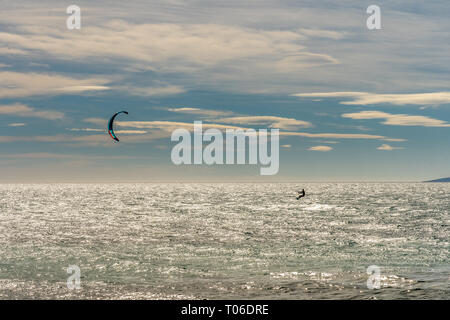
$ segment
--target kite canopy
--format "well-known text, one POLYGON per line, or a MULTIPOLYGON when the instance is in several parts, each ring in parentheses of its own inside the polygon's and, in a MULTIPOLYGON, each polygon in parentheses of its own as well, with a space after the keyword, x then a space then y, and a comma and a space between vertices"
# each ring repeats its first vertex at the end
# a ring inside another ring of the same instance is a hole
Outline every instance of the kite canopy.
POLYGON ((119 141, 119 140, 115 134, 113 128, 113 123, 117 115, 119 115, 121 113, 129 114, 128 113, 127 111, 121 111, 116 113, 110 118, 110 119, 108 123, 108 132, 112 139, 116 140, 114 141, 119 141))

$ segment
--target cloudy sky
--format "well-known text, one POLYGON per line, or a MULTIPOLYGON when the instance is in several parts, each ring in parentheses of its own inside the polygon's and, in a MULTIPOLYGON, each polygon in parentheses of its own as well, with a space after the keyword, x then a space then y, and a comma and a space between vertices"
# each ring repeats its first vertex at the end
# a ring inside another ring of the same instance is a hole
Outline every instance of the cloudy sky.
POLYGON ((447 0, 425 1, 293 1, 289 0, 213 1, 209 0, 95 1, 0 1, 0 182, 207 181, 412 181, 450 176, 450 20, 450 4, 447 0), (190 128, 194 120, 202 120, 207 127, 280 128, 280 169, 277 176, 259 177, 259 166, 174 166, 169 155, 175 143, 170 141, 171 131, 177 128, 190 128), (107 120, 115 111, 128 110, 130 115, 121 115, 115 128, 122 142, 116 143, 105 133, 107 120), (380 5, 382 30, 367 30, 367 7, 372 4, 380 5), (81 9, 81 30, 68 30, 66 7, 76 3, 81 9))

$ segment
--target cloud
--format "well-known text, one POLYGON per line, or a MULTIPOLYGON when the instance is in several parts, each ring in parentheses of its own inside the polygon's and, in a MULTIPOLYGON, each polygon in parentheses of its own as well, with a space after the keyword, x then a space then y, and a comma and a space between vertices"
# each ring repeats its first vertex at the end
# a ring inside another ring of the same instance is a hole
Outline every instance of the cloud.
MULTIPOLYGON (((320 141, 320 143, 335 144, 341 143, 338 141, 334 141, 326 140, 322 140, 324 141, 320 141)), ((384 139, 382 140, 387 140, 385 139, 384 139)), ((319 142, 318 140, 317 142, 319 142)))
MULTIPOLYGON (((106 132, 106 130, 105 129, 89 128, 66 128, 66 130, 76 132, 83 132, 81 131, 88 132, 106 132)), ((148 133, 148 131, 140 130, 116 130, 113 132, 120 134, 143 134, 148 133)))
MULTIPOLYGON (((75 147, 82 146, 98 146, 109 147, 114 145, 113 140, 105 133, 102 134, 80 135, 69 135, 61 134, 41 136, 0 136, 0 143, 34 142, 51 143, 62 144, 75 147)), ((146 134, 136 134, 134 133, 127 136, 127 143, 149 142, 149 141, 162 138, 167 138, 167 134, 162 135, 158 133, 146 134)), ((126 130, 123 134, 129 134, 126 130)))
POLYGON ((386 125, 411 126, 436 127, 450 127, 450 124, 442 120, 435 119, 424 116, 409 115, 403 114, 392 114, 384 112, 378 111, 362 111, 355 113, 350 113, 342 114, 342 117, 346 118, 357 119, 386 119, 382 123, 386 125))
POLYGON ((79 131, 92 132, 105 132, 105 129, 88 128, 67 128, 65 129, 69 131, 73 131, 77 132, 79 131))
POLYGON ((405 141, 405 139, 399 139, 389 138, 381 135, 361 134, 334 133, 317 133, 297 132, 280 132, 280 136, 298 136, 312 138, 338 139, 363 139, 374 140, 397 141, 405 141))
MULTIPOLYGON (((117 121, 115 126, 129 128, 144 129, 146 130, 116 130, 117 133, 130 134, 127 138, 127 143, 134 143, 147 142, 151 140, 161 139, 169 137, 174 130, 182 128, 193 132, 193 123, 169 121, 117 121)), ((57 134, 58 135, 40 136, 0 136, 0 142, 4 143, 17 142, 35 142, 58 143, 75 143, 75 145, 110 145, 110 139, 107 134, 95 134, 83 136, 76 136, 57 134)), ((404 141, 404 139, 394 139, 379 135, 359 134, 331 133, 313 133, 285 131, 279 131, 280 137, 287 136, 297 136, 311 138, 356 139, 382 140, 395 141, 404 141)), ((224 131, 227 129, 242 130, 246 130, 249 128, 215 123, 202 123, 203 130, 214 128, 224 131)), ((106 120, 99 118, 87 118, 83 121, 90 123, 105 126, 106 120)), ((95 128, 72 128, 68 131, 86 131, 99 132, 104 130, 95 128)))
POLYGON ((0 42, 3 46, 37 55, 38 53, 52 56, 61 59, 102 59, 106 57, 124 62, 147 63, 147 68, 160 71, 183 70, 194 70, 200 67, 210 67, 232 61, 240 61, 257 66, 285 72, 289 68, 299 69, 314 66, 336 63, 336 59, 324 53, 309 52, 299 42, 309 36, 334 36, 338 34, 317 30, 290 31, 257 29, 233 25, 205 23, 201 24, 195 23, 179 24, 171 23, 137 24, 129 23, 122 20, 111 20, 97 25, 85 25, 79 32, 68 32, 59 28, 36 28, 32 26, 22 27, 20 33, 0 32, 0 42))
POLYGON ((26 51, 19 49, 9 48, 5 47, 1 48, 0 46, 0 55, 26 55, 27 53, 26 51))
POLYGON ((408 140, 406 139, 402 139, 388 138, 384 138, 386 139, 382 139, 382 140, 390 142, 403 142, 408 140))
MULTIPOLYGON (((406 141, 405 139, 399 138, 391 138, 381 135, 341 133, 313 133, 289 131, 280 131, 279 136, 298 136, 310 138, 337 139, 365 139, 372 140, 395 141, 406 141)), ((116 121, 115 124, 122 127, 131 127, 141 129, 154 129, 166 132, 166 135, 170 135, 172 131, 179 128, 183 128, 192 131, 193 129, 193 123, 170 121, 116 121)), ((249 127, 234 126, 215 123, 209 123, 203 122, 203 129, 212 128, 216 128, 222 130, 229 128, 230 129, 241 129, 245 130, 249 127)), ((85 122, 106 127, 106 120, 99 118, 85 118, 85 122)), ((239 121, 239 124, 244 123, 244 121, 239 121)), ((161 137, 164 137, 163 133, 161 137)))
POLYGON ((128 86, 130 87, 117 87, 117 89, 139 96, 155 96, 162 95, 160 96, 178 94, 186 92, 186 91, 183 87, 174 85, 169 85, 167 86, 144 87, 128 86))
POLYGON ((319 29, 307 29, 303 28, 298 30, 305 35, 309 37, 316 38, 321 38, 337 40, 344 38, 346 36, 346 32, 341 32, 329 30, 319 29))
POLYGON ((56 74, 42 73, 30 73, 8 72, 0 72, 0 81, 2 85, 0 88, 0 98, 21 97, 39 95, 79 94, 79 93, 104 91, 113 89, 118 91, 122 91, 132 95, 143 96, 171 95, 185 92, 186 90, 180 86, 171 85, 148 87, 143 87, 131 85, 127 86, 112 86, 103 84, 108 84, 113 80, 99 77, 91 77, 79 79, 56 74))
POLYGON ((93 159, 91 160, 100 159, 132 159, 137 157, 129 156, 118 156, 110 155, 106 156, 96 155, 69 154, 49 153, 45 152, 37 152, 33 153, 27 153, 5 154, 1 154, 0 157, 4 158, 21 159, 93 159))
POLYGON ((33 108, 26 105, 17 103, 12 105, 0 105, 0 114, 5 114, 17 116, 22 117, 28 117, 41 118, 51 120, 58 120, 64 118, 64 113, 56 111, 44 110, 38 111, 33 108))
POLYGON ((25 50, 38 50, 56 56, 85 58, 86 57, 99 57, 103 56, 125 58, 150 62, 165 61, 172 59, 181 59, 200 65, 207 65, 214 64, 220 61, 276 52, 280 50, 297 50, 303 48, 291 42, 304 38, 300 34, 289 31, 282 32, 260 31, 224 25, 204 24, 189 24, 185 25, 175 24, 134 24, 123 21, 114 20, 100 26, 92 27, 86 26, 79 32, 69 33, 65 31, 53 30, 48 30, 44 34, 40 29, 27 28, 28 33, 24 35, 0 32, 0 41, 25 50))
POLYGON ((40 2, 39 9, 27 2, 4 2, 0 18, 3 23, 0 35, 0 49, 19 50, 27 59, 55 61, 57 66, 66 61, 77 64, 108 67, 114 72, 129 70, 152 70, 152 76, 159 77, 159 71, 166 80, 167 71, 176 71, 177 84, 185 88, 218 89, 225 91, 287 93, 300 88, 302 92, 344 91, 348 88, 357 91, 398 92, 429 92, 447 89, 450 83, 447 33, 449 23, 442 14, 447 8, 442 0, 426 7, 416 0, 412 10, 405 10, 395 1, 384 8, 390 17, 383 22, 390 33, 368 33, 361 18, 365 13, 357 1, 348 1, 342 6, 325 5, 319 1, 309 1, 307 5, 293 1, 258 1, 258 7, 238 1, 227 1, 227 7, 212 1, 134 1, 132 6, 125 6, 117 1, 109 2, 107 11, 101 3, 90 2, 83 5, 83 28, 73 33, 65 29, 65 12, 48 1, 40 2))
MULTIPOLYGON (((193 129, 193 123, 169 121, 117 121, 115 124, 122 127, 131 127, 141 129, 154 129, 161 130, 169 134, 175 129, 182 128, 192 131, 193 129)), ((340 139, 361 139, 378 140, 401 141, 406 141, 403 139, 395 139, 386 137, 381 135, 361 134, 333 133, 310 133, 304 132, 280 131, 279 136, 298 136, 310 138, 340 139)), ((216 128, 221 130, 230 129, 240 129, 245 130, 249 127, 234 126, 215 123, 207 123, 203 122, 203 129, 216 128)), ((105 121, 104 119, 94 118, 88 118, 84 121, 91 123, 104 125, 105 121)))
POLYGON ((339 61, 327 54, 323 54, 306 52, 301 52, 281 59, 273 63, 272 66, 274 66, 277 72, 283 72, 288 73, 292 72, 299 71, 306 68, 318 66, 325 65, 339 64, 339 61))
POLYGON ((33 141, 40 142, 62 142, 67 141, 66 139, 62 139, 62 137, 58 135, 54 135, 56 136, 0 136, 0 142, 3 143, 20 142, 18 141, 33 142, 33 141))
POLYGON ((85 145, 94 146, 103 145, 105 146, 110 145, 111 139, 106 133, 102 134, 96 134, 79 136, 75 135, 67 135, 63 134, 47 135, 14 136, 0 136, 0 143, 32 142, 55 143, 60 143, 74 145, 85 145))
POLYGON ((19 97, 38 95, 56 95, 68 92, 74 92, 78 93, 88 91, 95 91, 108 89, 102 85, 109 82, 109 80, 101 78, 93 78, 77 79, 61 75, 55 74, 29 73, 9 72, 4 72, 0 72, 0 81, 2 85, 0 88, 0 98, 19 97))
POLYGON ((243 116, 241 117, 222 118, 215 121, 220 122, 236 124, 259 125, 267 125, 271 128, 275 128, 288 130, 292 130, 296 128, 302 127, 304 128, 313 126, 310 122, 290 118, 286 118, 274 116, 243 116))
MULTIPOLYGON (((115 124, 120 127, 130 127, 142 129, 157 129, 165 131, 170 133, 174 130, 182 128, 192 131, 193 129, 193 123, 182 122, 168 121, 116 121, 115 124)), ((223 130, 228 129, 239 129, 246 130, 247 128, 235 126, 213 123, 208 123, 202 122, 202 128, 205 129, 214 128, 223 130)))
POLYGON ((191 114, 209 117, 226 116, 233 114, 234 113, 230 111, 212 110, 196 108, 182 107, 184 108, 168 108, 167 110, 171 112, 182 113, 187 114, 191 114))
POLYGON ((319 92, 315 93, 301 93, 293 94, 293 96, 303 97, 336 98, 350 98, 354 100, 350 101, 342 101, 341 104, 350 105, 366 105, 386 103, 397 105, 437 105, 450 103, 450 92, 419 93, 413 94, 381 94, 362 92, 319 92))
POLYGON ((148 131, 142 130, 115 130, 115 133, 122 134, 143 134, 148 133, 148 131))
POLYGON ((396 149, 404 149, 400 147, 393 147, 387 144, 383 144, 380 146, 376 148, 379 150, 390 151, 396 149))
POLYGON ((314 146, 312 147, 311 147, 307 150, 314 151, 318 151, 325 152, 333 150, 333 148, 328 146, 314 146))
POLYGON ((100 86, 88 85, 86 86, 72 86, 60 88, 56 89, 56 91, 66 92, 71 93, 76 93, 90 91, 99 91, 108 90, 111 88, 106 86, 100 86))

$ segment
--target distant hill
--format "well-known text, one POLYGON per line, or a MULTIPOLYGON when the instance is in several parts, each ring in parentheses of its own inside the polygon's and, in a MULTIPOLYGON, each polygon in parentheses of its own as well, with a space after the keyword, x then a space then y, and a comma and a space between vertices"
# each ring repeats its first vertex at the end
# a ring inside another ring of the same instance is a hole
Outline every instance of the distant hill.
POLYGON ((446 177, 448 178, 443 178, 427 181, 424 182, 450 182, 450 177, 446 177))

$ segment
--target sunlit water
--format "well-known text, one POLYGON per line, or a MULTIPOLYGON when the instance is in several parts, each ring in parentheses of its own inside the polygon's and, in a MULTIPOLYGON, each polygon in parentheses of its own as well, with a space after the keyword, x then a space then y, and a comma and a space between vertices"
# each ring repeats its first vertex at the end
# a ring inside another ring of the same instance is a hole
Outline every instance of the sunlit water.
POLYGON ((313 183, 307 184, 101 184, 0 185, 0 299, 102 298, 111 299, 235 299, 450 299, 449 227, 450 197, 450 184, 432 184, 313 183), (78 265, 81 270, 81 290, 67 289, 68 265, 78 265), (367 289, 367 266, 380 266, 380 289, 367 289), (306 197, 296 201, 296 190, 306 189, 306 197))

